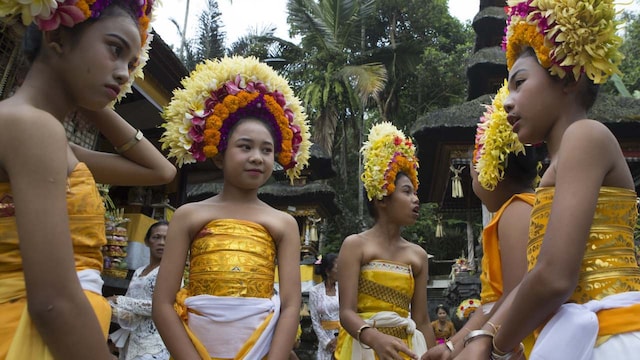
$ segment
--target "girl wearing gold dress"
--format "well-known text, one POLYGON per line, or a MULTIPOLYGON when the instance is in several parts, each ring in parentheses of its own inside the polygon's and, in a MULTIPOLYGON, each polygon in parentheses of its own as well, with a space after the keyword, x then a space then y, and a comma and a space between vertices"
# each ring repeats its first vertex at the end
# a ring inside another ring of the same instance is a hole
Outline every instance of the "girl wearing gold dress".
POLYGON ((518 344, 531 332, 538 334, 530 359, 636 359, 640 348, 640 272, 634 254, 633 231, 637 218, 636 195, 634 181, 617 140, 604 124, 586 117, 596 98, 599 85, 616 72, 621 59, 614 4, 611 0, 591 1, 521 1, 509 0, 506 41, 509 95, 503 105, 514 131, 522 143, 535 144, 545 141, 549 150, 550 164, 540 182, 531 216, 527 250, 528 272, 509 298, 511 306, 499 308, 491 320, 493 326, 485 326, 460 354, 461 359, 509 358, 522 346, 518 344))
POLYGON ((95 182, 118 185, 159 185, 172 181, 176 168, 148 141, 109 106, 128 92, 136 76, 141 74, 151 36, 148 32, 153 1, 109 0, 48 1, 6 0, 0 4, 0 16, 4 23, 21 19, 27 27, 24 42, 25 55, 31 64, 24 81, 12 96, 0 102, 0 240, 0 359, 112 359, 105 341, 111 315, 109 304, 102 296, 102 246, 106 244, 105 210, 95 182), (94 127, 114 146, 117 154, 90 150, 69 142, 63 124, 64 118, 78 114, 94 127))
POLYGON ((389 123, 384 122, 373 126, 363 147, 364 165, 363 182, 369 199, 370 211, 375 221, 372 228, 361 233, 348 236, 343 243, 338 258, 340 303, 340 320, 343 327, 340 331, 335 355, 336 359, 416 359, 426 351, 428 345, 435 346, 435 339, 428 315, 426 291, 428 270, 427 253, 423 248, 404 239, 400 234, 401 227, 413 224, 418 219, 420 206, 417 194, 417 161, 414 144, 404 134, 389 123))
POLYGON ((298 224, 292 216, 269 206, 258 198, 258 189, 270 178, 277 160, 293 181, 308 161, 310 143, 307 122, 300 103, 284 79, 268 66, 254 58, 235 57, 200 63, 190 77, 183 80, 184 89, 176 90, 171 102, 164 112, 166 130, 161 140, 180 164, 211 159, 223 172, 222 189, 219 194, 203 201, 183 205, 175 213, 168 230, 167 241, 157 280, 153 301, 153 319, 172 356, 177 359, 287 359, 293 348, 299 321, 301 290, 299 265, 300 247, 298 224), (187 286, 180 288, 187 255, 190 265, 187 286), (278 265, 279 293, 273 292, 276 261, 278 265))

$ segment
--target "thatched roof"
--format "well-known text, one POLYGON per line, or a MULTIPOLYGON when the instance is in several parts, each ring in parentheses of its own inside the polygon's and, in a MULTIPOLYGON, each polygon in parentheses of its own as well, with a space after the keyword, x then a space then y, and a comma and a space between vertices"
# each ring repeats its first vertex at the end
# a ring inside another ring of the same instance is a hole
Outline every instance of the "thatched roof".
MULTIPOLYGON (((462 208, 473 206, 476 200, 469 202, 470 198, 458 199, 452 199, 449 193, 450 179, 451 175, 449 169, 451 157, 463 157, 473 146, 475 131, 479 118, 484 111, 483 104, 491 104, 491 95, 484 95, 473 100, 451 107, 430 112, 421 117, 414 125, 411 132, 418 146, 418 156, 420 163, 419 175, 420 187, 418 191, 421 201, 434 201, 450 208, 462 208)), ((621 142, 633 142, 640 138, 640 99, 627 98, 602 94, 598 99, 589 113, 589 117, 600 121, 607 125, 621 142)), ((468 182, 468 173, 462 175, 465 195, 471 192, 468 182)))
MULTIPOLYGON (((320 181, 315 181, 302 185, 291 185, 287 182, 275 182, 262 186, 258 191, 258 197, 268 204, 277 208, 286 208, 289 206, 297 207, 301 206, 310 207, 316 207, 321 216, 328 217, 341 213, 335 201, 335 190, 329 185, 320 181)), ((206 183, 195 184, 187 186, 187 202, 198 201, 216 195, 221 191, 223 186, 221 182, 210 182, 206 183)))
MULTIPOLYGON (((417 133, 430 129, 443 127, 447 128, 452 127, 471 127, 475 128, 479 118, 485 110, 483 105, 491 103, 491 95, 483 95, 483 96, 467 102, 444 109, 439 109, 428 113, 419 118, 412 128, 412 135, 417 137, 417 133)), ((604 123, 611 123, 634 122, 640 120, 640 99, 606 95, 598 95, 598 99, 589 113, 589 116, 604 123)))

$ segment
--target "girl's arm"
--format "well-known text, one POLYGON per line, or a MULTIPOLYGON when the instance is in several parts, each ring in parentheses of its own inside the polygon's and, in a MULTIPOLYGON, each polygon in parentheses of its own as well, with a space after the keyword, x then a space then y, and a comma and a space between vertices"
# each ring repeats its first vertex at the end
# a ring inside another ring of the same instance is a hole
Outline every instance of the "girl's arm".
POLYGON ((415 275, 415 283, 414 292, 411 304, 411 317, 415 322, 418 330, 420 330, 423 334, 427 343, 427 347, 430 348, 434 347, 436 343, 434 331, 432 327, 427 309, 427 292, 428 270, 428 259, 426 251, 415 244, 416 251, 415 252, 419 258, 419 264, 423 264, 415 275))
POLYGON ((190 359, 201 359, 187 334, 182 322, 174 308, 176 296, 180 288, 192 235, 189 230, 190 219, 197 213, 188 205, 184 205, 175 212, 168 229, 165 249, 159 270, 153 297, 152 318, 166 346, 173 358, 177 360, 190 359))
POLYGON ((503 293, 502 297, 507 296, 521 281, 527 271, 527 264, 526 251, 528 240, 530 220, 532 206, 523 201, 515 200, 504 210, 498 224, 498 239, 499 243, 503 285, 503 293))
MULTIPOLYGON (((176 168, 144 137, 120 155, 89 150, 77 145, 72 145, 72 149, 79 160, 87 164, 97 182, 115 185, 159 185, 169 183, 175 177, 176 168)), ((137 131, 113 110, 108 108, 99 111, 79 110, 90 122, 95 125, 111 144, 117 147, 122 146, 135 138, 137 131)))
POLYGON ((300 275, 300 243, 298 235, 299 232, 297 223, 293 217, 287 214, 282 219, 282 232, 277 245, 278 272, 280 284, 281 311, 271 344, 268 359, 288 359, 295 342, 297 329, 300 322, 301 290, 300 275))
POLYGON ((39 111, 17 111, 10 115, 15 118, 10 129, 4 128, 0 137, 0 163, 10 177, 27 297, 27 307, 34 325, 55 359, 86 359, 88 353, 95 359, 111 359, 105 338, 94 311, 82 290, 76 272, 67 209, 66 191, 68 174, 67 143, 65 131, 58 121, 50 115, 39 111))
POLYGON ((545 321, 560 306, 569 298, 576 286, 600 188, 606 175, 612 168, 615 156, 620 153, 617 143, 603 125, 595 122, 581 122, 571 125, 563 135, 561 147, 557 154, 555 181, 555 192, 546 232, 535 267, 525 275, 508 314, 495 338, 495 344, 502 352, 514 349, 520 341, 545 321))
MULTIPOLYGON (((331 341, 333 337, 329 337, 324 330, 321 325, 320 316, 318 312, 318 308, 323 298, 316 287, 313 287, 309 293, 309 306, 310 314, 312 322, 312 326, 317 336, 319 344, 319 348, 326 349, 327 344, 331 341)), ((324 290, 321 287, 320 291, 324 290)))
POLYGON ((340 312, 340 321, 342 326, 353 338, 354 343, 353 346, 361 346, 357 344, 358 338, 358 331, 361 329, 359 339, 362 345, 366 347, 372 347, 375 353, 381 358, 391 358, 398 355, 399 350, 408 355, 413 359, 417 359, 416 355, 401 341, 395 337, 384 334, 373 328, 362 328, 367 323, 357 314, 357 307, 358 285, 360 270, 363 260, 363 250, 364 244, 360 240, 358 235, 351 235, 345 239, 341 247, 338 258, 338 277, 340 312))

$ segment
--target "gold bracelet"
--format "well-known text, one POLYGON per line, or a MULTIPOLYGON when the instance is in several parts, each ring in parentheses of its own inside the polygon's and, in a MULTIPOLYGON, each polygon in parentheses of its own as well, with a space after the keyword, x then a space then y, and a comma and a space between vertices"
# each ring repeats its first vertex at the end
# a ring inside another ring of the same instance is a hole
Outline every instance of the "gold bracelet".
POLYGON ((362 343, 360 339, 360 338, 362 331, 368 328, 372 328, 372 326, 366 323, 360 327, 357 331, 357 334, 356 338, 358 342, 363 349, 371 349, 371 347, 365 347, 362 343))
POLYGON ((490 326, 493 330, 494 331, 494 335, 496 335, 500 327, 500 325, 496 326, 496 325, 489 321, 487 321, 486 324, 490 326))
POLYGON ((492 340, 492 346, 493 350, 492 351, 495 355, 500 356, 504 356, 508 354, 510 352, 507 352, 503 351, 498 348, 497 347, 495 343, 495 336, 492 340))
POLYGON ((133 138, 132 138, 126 143, 120 146, 114 147, 115 151, 120 154, 124 153, 130 149, 139 142, 143 138, 143 134, 141 130, 138 129, 136 133, 133 138))

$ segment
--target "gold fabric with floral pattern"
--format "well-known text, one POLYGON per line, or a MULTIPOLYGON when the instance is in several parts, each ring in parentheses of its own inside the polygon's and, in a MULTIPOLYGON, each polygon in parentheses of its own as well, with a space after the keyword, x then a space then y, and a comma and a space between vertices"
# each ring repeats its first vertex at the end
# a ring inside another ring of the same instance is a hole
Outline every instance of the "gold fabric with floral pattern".
MULTIPOLYGON (((71 236, 74 252, 76 270, 95 269, 102 272, 103 259, 101 251, 101 247, 106 244, 105 225, 105 211, 104 206, 91 173, 84 163, 79 163, 67 178, 67 206, 71 236)), ((10 184, 0 182, 0 279, 18 276, 22 276, 22 260, 20 255, 18 235, 10 184)))
MULTIPOLYGON (((636 192, 626 189, 607 187, 602 187, 598 199, 594 217, 581 266, 580 276, 575 290, 568 301, 578 303, 585 303, 591 300, 599 300, 610 295, 631 291, 640 291, 640 269, 635 259, 633 232, 637 217, 636 192)), ((536 201, 532 211, 527 254, 529 271, 534 267, 537 259, 548 222, 555 189, 551 186, 536 190, 536 201)))
POLYGON ((266 228, 259 224, 247 221, 231 219, 218 219, 210 222, 202 229, 191 244, 189 280, 188 289, 189 296, 204 295, 244 297, 270 298, 274 291, 275 260, 276 252, 275 243, 266 228))

